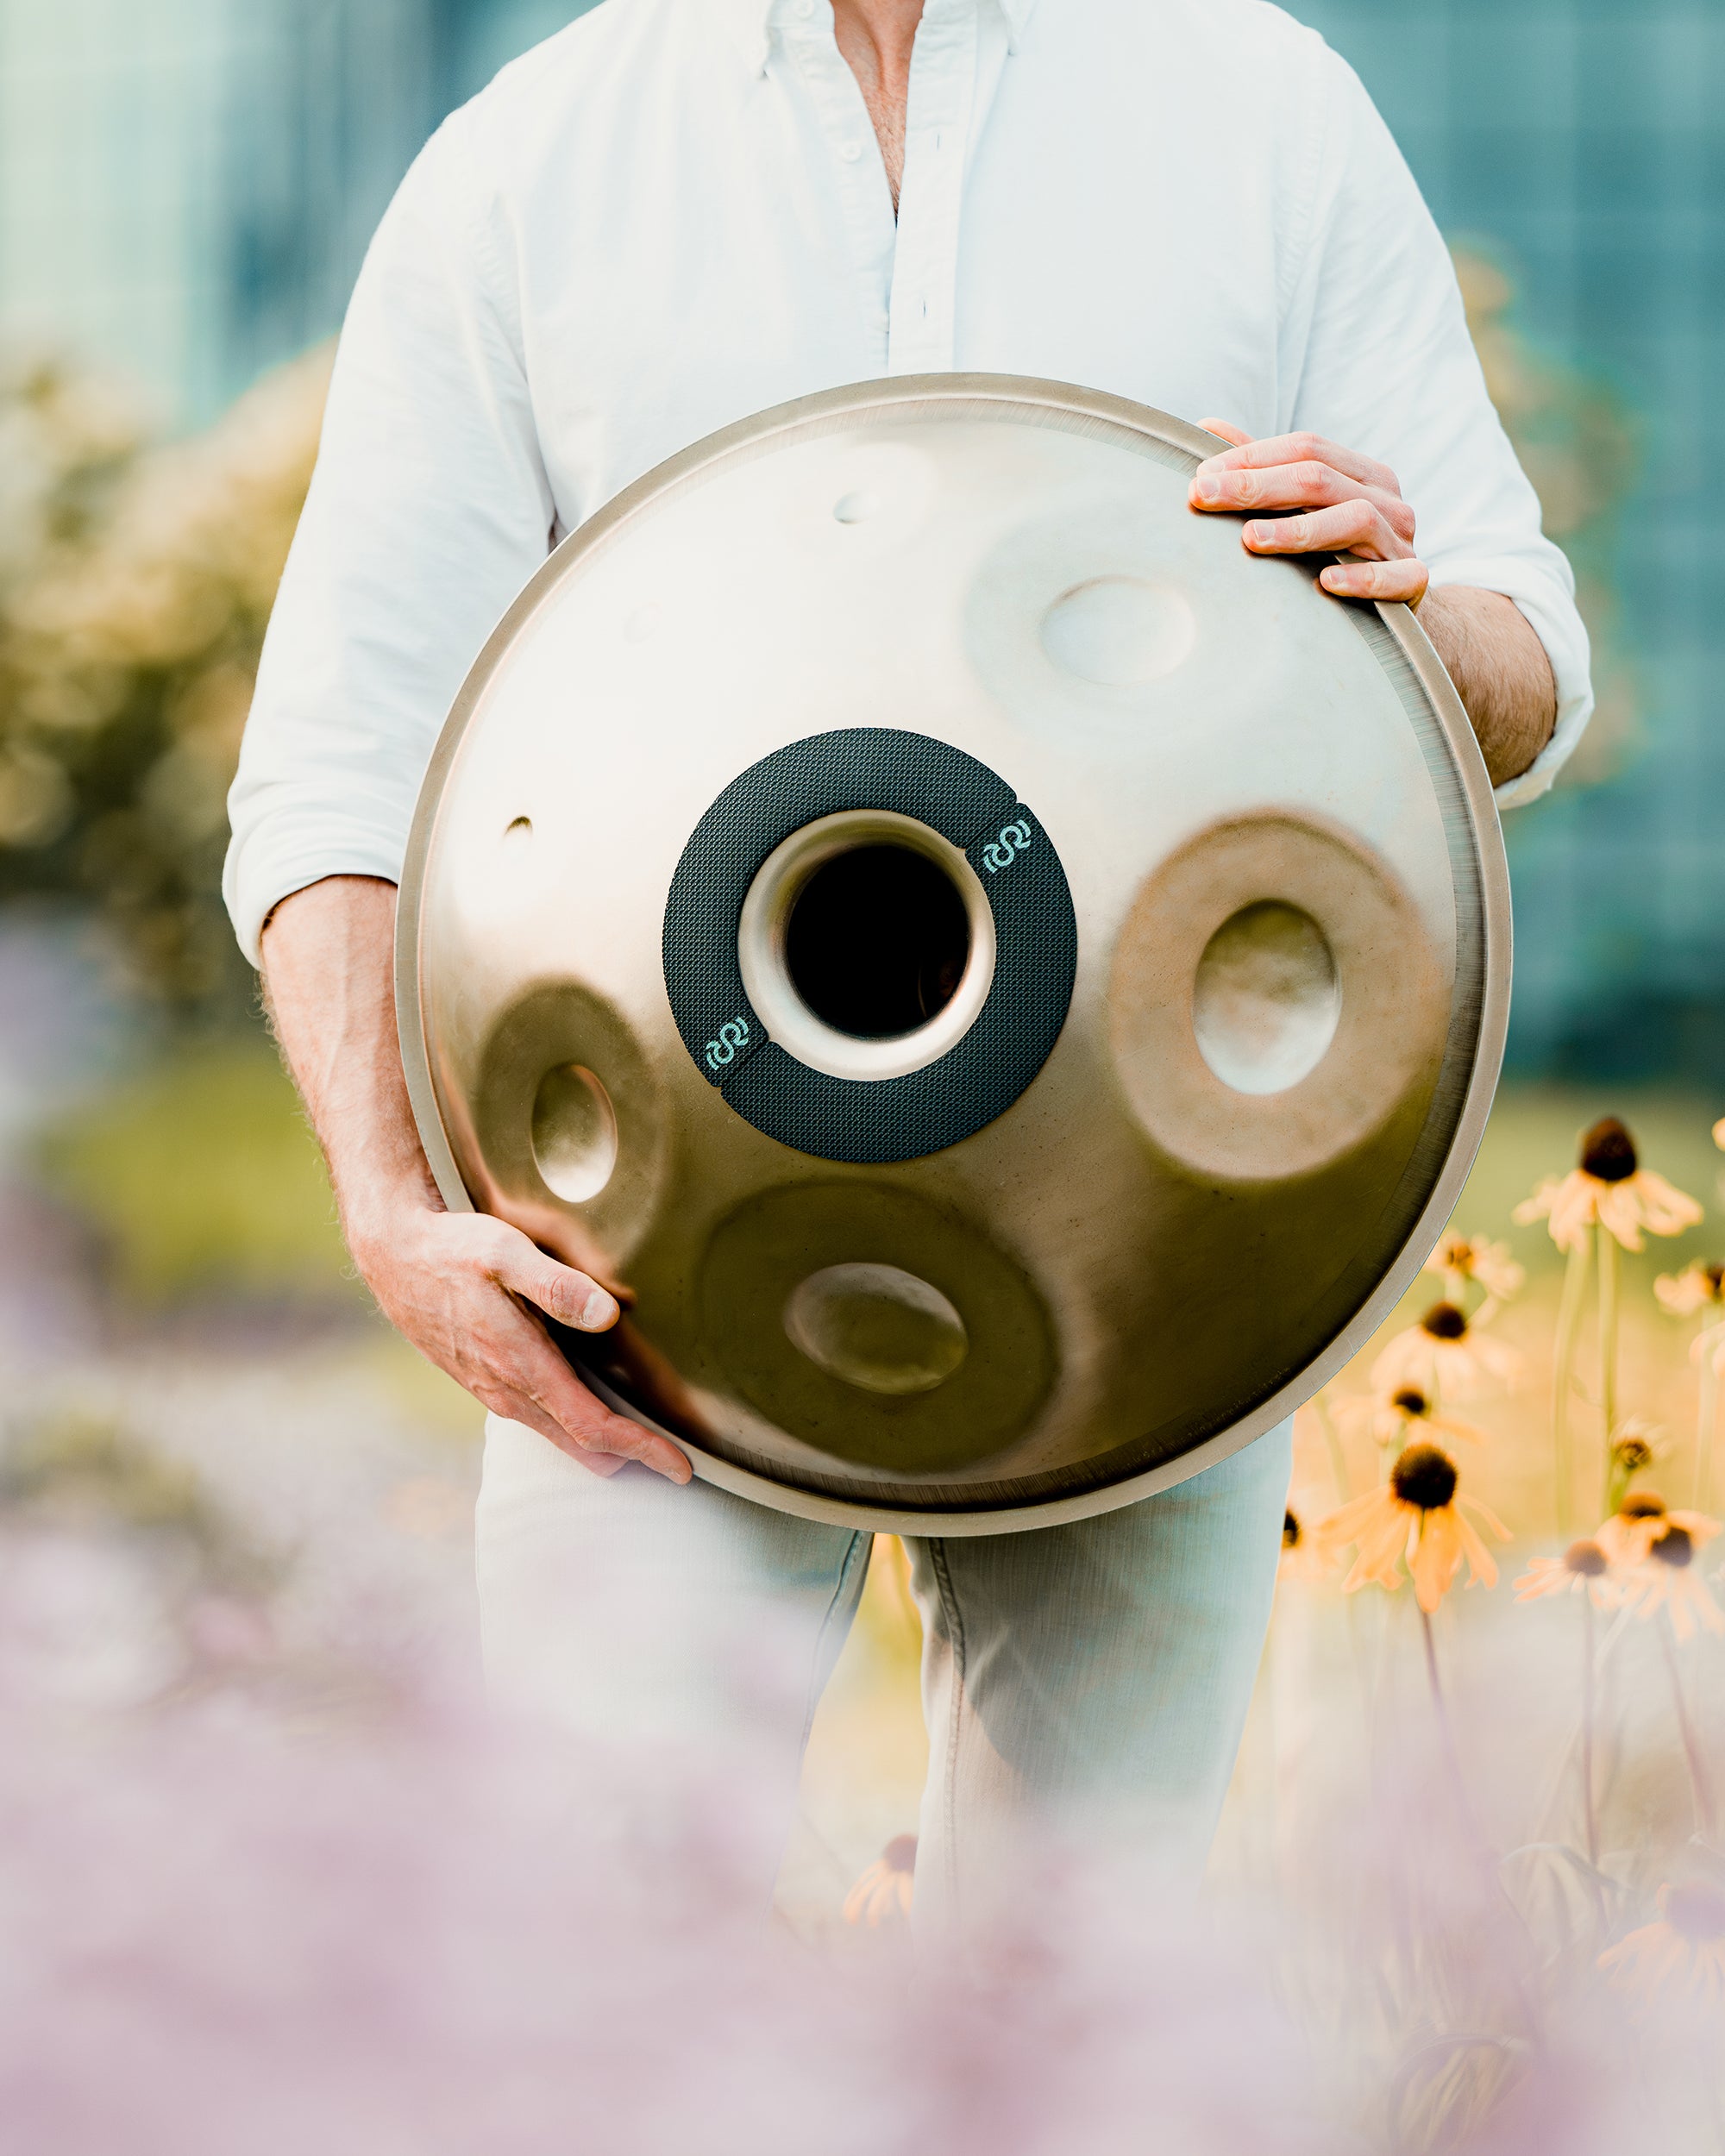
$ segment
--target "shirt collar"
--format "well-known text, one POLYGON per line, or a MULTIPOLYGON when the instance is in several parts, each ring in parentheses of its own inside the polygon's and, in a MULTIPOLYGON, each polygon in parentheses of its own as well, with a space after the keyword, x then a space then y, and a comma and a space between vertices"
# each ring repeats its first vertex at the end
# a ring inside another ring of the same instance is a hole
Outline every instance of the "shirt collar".
MULTIPOLYGON (((733 38, 754 73, 764 71, 769 47, 772 28, 782 11, 796 4, 796 0, 706 0, 725 20, 733 38)), ((1008 51, 1016 54, 1025 27, 1037 5, 1037 0, 991 0, 999 8, 1007 28, 1008 51)), ((818 4, 830 4, 830 0, 818 0, 818 4)))

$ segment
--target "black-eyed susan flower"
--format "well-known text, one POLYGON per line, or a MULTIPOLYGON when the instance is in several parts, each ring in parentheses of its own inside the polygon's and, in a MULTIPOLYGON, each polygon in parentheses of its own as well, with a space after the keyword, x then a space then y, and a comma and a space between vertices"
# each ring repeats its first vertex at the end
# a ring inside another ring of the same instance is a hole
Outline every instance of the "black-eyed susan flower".
POLYGON ((1660 1275, 1654 1282, 1655 1298, 1668 1313, 1678 1317, 1693 1314, 1696 1311, 1725 1305, 1725 1266, 1696 1260, 1675 1275, 1660 1275))
POLYGON ((1525 1602, 1551 1595, 1585 1594, 1597 1608, 1618 1607, 1623 1598, 1624 1586, 1614 1575, 1605 1551, 1594 1539, 1585 1539, 1573 1542, 1560 1557, 1534 1557, 1513 1588, 1516 1601, 1525 1602))
POLYGON ((1391 1337, 1372 1366, 1371 1378, 1374 1390, 1391 1397, 1404 1391, 1417 1393, 1433 1401, 1440 1398, 1469 1398, 1480 1390, 1489 1377, 1511 1382, 1519 1370, 1521 1358, 1514 1349, 1493 1338, 1453 1303, 1442 1300, 1430 1307, 1417 1324, 1391 1337))
POLYGON ((1460 1303, 1467 1282, 1476 1282, 1486 1296, 1497 1303, 1514 1298, 1525 1282, 1525 1269, 1510 1257, 1508 1244, 1480 1236, 1468 1237, 1454 1232, 1445 1235, 1424 1269, 1444 1278, 1447 1300, 1460 1303))
POLYGON ((1282 1556, 1278 1565, 1279 1576, 1310 1582, 1327 1578, 1334 1570, 1335 1552, 1324 1547, 1290 1507, 1284 1509, 1282 1556))
POLYGON ((1400 1450, 1421 1438, 1434 1442, 1439 1436, 1473 1443, 1483 1442, 1486 1433, 1471 1424, 1439 1412, 1435 1401, 1418 1386, 1405 1385, 1387 1395, 1375 1393, 1356 1395, 1338 1404, 1337 1419, 1350 1434, 1366 1433, 1381 1447, 1400 1450))
POLYGON ((913 1903, 917 1836, 904 1833, 889 1841, 881 1857, 862 1872, 847 1896, 843 1911, 845 1922, 875 1928, 908 1917, 913 1903))
POLYGON ((1653 1171, 1641 1168, 1633 1138, 1621 1120, 1608 1117, 1592 1125, 1582 1137, 1578 1166, 1562 1179, 1547 1178, 1531 1196, 1515 1209, 1514 1218, 1521 1225, 1546 1219, 1554 1244, 1567 1252, 1584 1243, 1588 1230, 1596 1225, 1605 1229, 1623 1248, 1639 1252, 1643 1247, 1642 1231, 1662 1236, 1675 1235, 1700 1222, 1703 1213, 1697 1202, 1653 1171))
POLYGON ((1648 2007, 1698 2008, 1716 2013, 1725 2008, 1725 1890, 1709 1882, 1662 1886, 1658 1897, 1659 1921, 1638 1928, 1599 1957, 1598 1966, 1612 1984, 1648 2007))
POLYGON ((1720 1532, 1720 1522, 1704 1514, 1687 1509, 1672 1509, 1659 1493, 1646 1489, 1629 1492, 1622 1501, 1617 1511, 1599 1527, 1594 1537, 1615 1566, 1628 1567, 1643 1563, 1652 1541, 1672 1525, 1682 1527, 1689 1533, 1693 1547, 1703 1546, 1720 1532))
MULTIPOLYGON (((1647 1544, 1646 1557, 1628 1575, 1628 1597, 1636 1614, 1645 1620, 1655 1618, 1662 1609, 1668 1614, 1676 1639, 1681 1642, 1694 1637, 1698 1626, 1716 1634, 1725 1634, 1725 1617, 1705 1582, 1694 1569, 1699 1543, 1694 1532, 1671 1516, 1647 1544)), ((1709 1524, 1716 1533, 1717 1522, 1709 1524)))
POLYGON ((1509 1540, 1509 1531, 1482 1502, 1458 1495, 1458 1474, 1453 1462, 1438 1447, 1419 1443, 1399 1456, 1385 1484, 1349 1502, 1320 1526, 1316 1537, 1327 1551, 1354 1545, 1355 1557, 1343 1589, 1352 1593, 1371 1582, 1394 1592, 1402 1583, 1402 1565, 1414 1583, 1419 1606, 1428 1614, 1438 1608, 1465 1558, 1471 1583, 1495 1584, 1496 1567, 1481 1536, 1462 1507, 1477 1515, 1501 1540, 1509 1540))

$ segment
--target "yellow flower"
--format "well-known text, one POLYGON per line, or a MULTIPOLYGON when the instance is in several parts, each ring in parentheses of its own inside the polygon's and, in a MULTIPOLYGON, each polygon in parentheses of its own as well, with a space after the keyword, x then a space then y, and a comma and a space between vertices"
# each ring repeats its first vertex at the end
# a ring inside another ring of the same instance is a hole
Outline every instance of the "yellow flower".
POLYGON ((907 1917, 912 1908, 917 1836, 906 1834, 894 1837, 887 1846, 881 1858, 866 1868, 851 1888, 844 1905, 844 1920, 851 1925, 864 1924, 872 1928, 907 1917))
POLYGON ((1625 1249, 1639 1252, 1643 1247, 1641 1230, 1662 1236, 1676 1235, 1703 1218, 1701 1206, 1653 1171, 1640 1169, 1632 1135, 1617 1119, 1607 1118, 1595 1124, 1582 1137, 1578 1166, 1562 1179, 1546 1179, 1533 1195, 1515 1208, 1513 1218, 1521 1225, 1545 1218, 1557 1247, 1566 1251, 1580 1246, 1593 1225, 1603 1225, 1625 1249))
POLYGON ((1709 1883, 1662 1886, 1658 1897, 1659 1921, 1639 1928, 1599 1957, 1597 1965, 1615 1987, 1634 1995, 1647 2006, 1700 2006, 1713 2012, 1725 2007, 1725 1892, 1709 1883))
POLYGON ((1314 1534, 1307 1531, 1295 1511, 1285 1507, 1282 1555, 1278 1568, 1279 1576, 1314 1582, 1327 1577, 1333 1569, 1335 1552, 1324 1547, 1314 1534))
POLYGON ((1438 1433, 1471 1443, 1483 1442, 1486 1433, 1476 1426, 1440 1413, 1431 1396, 1415 1386, 1407 1385, 1389 1395, 1367 1394, 1354 1396, 1338 1403, 1337 1420, 1350 1434, 1366 1432, 1382 1447, 1396 1446, 1399 1450, 1422 1435, 1429 1438, 1438 1433))
POLYGON ((1424 1269, 1443 1276, 1452 1300, 1459 1300, 1462 1284, 1468 1280, 1477 1282, 1486 1295, 1496 1301, 1507 1300, 1517 1294, 1526 1281, 1524 1269, 1511 1259, 1507 1243, 1452 1233, 1443 1238, 1424 1269))
POLYGON ((1658 1276, 1654 1284, 1655 1295, 1664 1310, 1675 1316, 1686 1316, 1709 1305, 1725 1304, 1725 1266, 1703 1263, 1697 1259, 1677 1275, 1658 1276))
MULTIPOLYGON (((1677 1640, 1684 1642, 1694 1636, 1698 1624, 1711 1633, 1725 1635, 1725 1617, 1708 1587, 1693 1569, 1697 1549, 1704 1539, 1672 1518, 1649 1540, 1645 1558, 1630 1574, 1627 1598, 1639 1618, 1653 1620, 1662 1608, 1668 1613, 1677 1640)), ((1718 1522, 1706 1522, 1711 1532, 1718 1532, 1718 1522)))
POLYGON ((1486 1334, 1454 1304, 1442 1300, 1430 1307, 1418 1324, 1392 1337, 1371 1367, 1371 1383, 1379 1393, 1392 1396, 1406 1389, 1433 1400, 1441 1395, 1465 1398, 1478 1391, 1488 1376, 1511 1382, 1519 1369, 1521 1358, 1513 1349, 1486 1334))
POLYGON ((1435 1446, 1421 1444, 1409 1447, 1396 1462, 1387 1483, 1345 1505, 1317 1530, 1317 1538, 1327 1551, 1354 1545, 1357 1552, 1343 1590, 1352 1593, 1371 1582, 1393 1591, 1402 1584, 1403 1564, 1414 1583, 1420 1608, 1428 1614, 1438 1608, 1465 1557, 1471 1577, 1491 1587, 1497 1576, 1495 1564, 1476 1528, 1460 1509, 1464 1504, 1507 1543, 1509 1531, 1478 1501, 1457 1497, 1458 1476, 1453 1462, 1435 1446))
POLYGON ((1612 1576, 1607 1554, 1596 1541, 1584 1539, 1571 1545, 1561 1557, 1537 1557, 1531 1560, 1527 1570, 1515 1583, 1515 1597, 1520 1603, 1560 1594, 1586 1593, 1597 1608, 1615 1608, 1623 1600, 1624 1589, 1612 1576))
POLYGON ((1615 1567, 1642 1564, 1653 1540, 1672 1526, 1682 1527, 1698 1548, 1720 1532, 1720 1523, 1698 1512, 1670 1509, 1660 1494, 1644 1489, 1625 1495, 1616 1514, 1601 1526, 1594 1538, 1615 1567))

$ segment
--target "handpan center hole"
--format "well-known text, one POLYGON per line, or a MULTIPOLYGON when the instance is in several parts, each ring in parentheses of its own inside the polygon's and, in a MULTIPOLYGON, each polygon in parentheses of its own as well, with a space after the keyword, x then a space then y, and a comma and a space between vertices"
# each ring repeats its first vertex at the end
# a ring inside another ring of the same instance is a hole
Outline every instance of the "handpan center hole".
POLYGON ((1193 1025, 1200 1051, 1212 1072, 1234 1091, 1251 1096, 1284 1092, 1307 1077, 1321 1061, 1336 1033, 1341 1006, 1340 985, 1332 951, 1317 923, 1302 909, 1270 899, 1245 906, 1223 923, 1208 942, 1194 983, 1193 1025))
POLYGON ((797 893, 785 922, 785 970, 801 1000, 825 1025, 855 1039, 883 1040, 911 1034, 927 1024, 949 1005, 963 981, 970 955, 970 924, 964 899, 944 868, 923 852, 887 842, 850 847, 819 864, 797 893))
POLYGON ((890 1396, 929 1392, 945 1382, 965 1359, 969 1341, 962 1318, 949 1299, 932 1284, 893 1265, 854 1262, 825 1268, 805 1278, 790 1294, 781 1316, 785 1332, 797 1350, 828 1375, 863 1391, 890 1396))

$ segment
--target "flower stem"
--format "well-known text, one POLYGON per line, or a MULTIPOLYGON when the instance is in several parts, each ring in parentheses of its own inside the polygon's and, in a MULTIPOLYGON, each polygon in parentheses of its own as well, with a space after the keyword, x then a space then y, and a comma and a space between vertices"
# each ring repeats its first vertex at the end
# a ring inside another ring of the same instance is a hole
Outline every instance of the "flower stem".
POLYGON ((1581 1752, 1580 1764, 1586 1853, 1590 1865, 1598 1869, 1598 1838, 1594 1793, 1594 1757, 1596 1712, 1595 1614, 1591 1593, 1583 1589, 1584 1635, 1581 1752))
POLYGON ((1590 1256, 1590 1243, 1584 1232, 1570 1250, 1557 1326, 1553 1366, 1552 1423, 1554 1453, 1554 1495, 1559 1538, 1567 1539, 1571 1529, 1571 1458, 1568 1420, 1577 1333, 1585 1294, 1590 1256))
POLYGON ((1689 1714, 1671 1630, 1656 1618, 1655 1623, 1660 1637, 1672 1684, 1675 1709, 1690 1777, 1697 1832, 1704 1841, 1712 1842, 1716 1830, 1716 1809, 1710 1776, 1689 1714))
POLYGON ((1598 1344, 1600 1392, 1603 1429, 1602 1490, 1601 1517, 1607 1517, 1615 1509, 1612 1500, 1613 1463, 1612 1451, 1615 1429, 1618 1365, 1618 1246, 1609 1229, 1601 1222, 1596 1228, 1599 1245, 1598 1306, 1598 1344))
POLYGON ((1725 1338, 1725 1326, 1705 1328, 1699 1338, 1698 1390, 1695 1509, 1705 1513, 1709 1508, 1718 1400, 1721 1379, 1714 1366, 1716 1334, 1725 1338))

